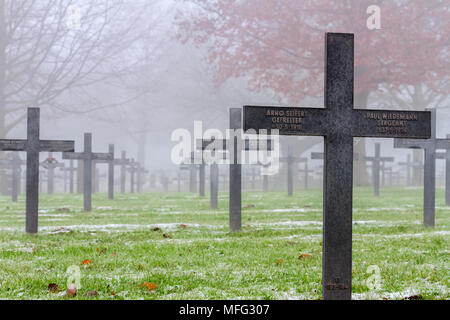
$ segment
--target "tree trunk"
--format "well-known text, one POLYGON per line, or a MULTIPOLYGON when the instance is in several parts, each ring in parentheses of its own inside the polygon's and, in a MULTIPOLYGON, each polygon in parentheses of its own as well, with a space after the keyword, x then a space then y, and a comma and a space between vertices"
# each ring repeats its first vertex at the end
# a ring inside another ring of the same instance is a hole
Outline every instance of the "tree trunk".
MULTIPOLYGON (((5 0, 0 0, 0 139, 6 138, 5 122, 6 106, 5 100, 6 86, 6 32, 5 9, 5 0)), ((8 184, 2 183, 0 186, 0 192, 3 194, 7 194, 8 190, 8 184)), ((6 181, 7 177, 7 170, 3 170, 4 168, 0 171, 0 181, 6 181)), ((6 153, 2 152, 0 157, 3 159, 5 158, 5 154, 6 153)))

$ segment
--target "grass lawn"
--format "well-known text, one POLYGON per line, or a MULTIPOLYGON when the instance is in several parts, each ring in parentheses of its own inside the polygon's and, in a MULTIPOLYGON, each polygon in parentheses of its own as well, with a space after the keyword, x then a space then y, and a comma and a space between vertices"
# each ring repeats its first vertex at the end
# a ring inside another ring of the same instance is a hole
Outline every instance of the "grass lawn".
MULTIPOLYGON (((228 228, 228 194, 220 194, 218 211, 209 210, 209 198, 201 199, 195 194, 161 193, 116 195, 115 201, 108 201, 105 194, 96 194, 93 198, 93 213, 82 212, 82 197, 78 195, 40 196, 39 235, 31 236, 24 233, 24 197, 17 203, 12 203, 8 197, 0 197, 0 299, 69 299, 64 296, 68 278, 67 269, 72 266, 80 267, 81 288, 73 299, 320 299, 321 293, 322 191, 311 190, 289 197, 283 193, 247 192, 243 194, 243 231, 232 235, 228 228), (57 284, 61 291, 49 292, 48 285, 57 284)), ((379 198, 373 197, 371 188, 356 188, 354 192, 353 227, 353 299, 402 299, 413 296, 425 299, 449 299, 450 250, 450 207, 445 207, 443 189, 437 191, 436 228, 422 227, 422 188, 383 188, 379 198), (377 274, 367 271, 379 270, 378 288, 371 286, 377 274)))

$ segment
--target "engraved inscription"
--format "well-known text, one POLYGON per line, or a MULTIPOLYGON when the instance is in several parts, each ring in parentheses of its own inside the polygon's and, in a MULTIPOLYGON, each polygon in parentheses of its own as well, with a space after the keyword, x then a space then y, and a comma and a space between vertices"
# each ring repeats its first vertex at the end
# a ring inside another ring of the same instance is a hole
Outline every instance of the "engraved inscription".
POLYGON ((408 134, 408 123, 414 121, 418 121, 418 115, 413 113, 397 112, 376 112, 372 111, 370 112, 366 112, 365 119, 370 120, 376 121, 377 132, 381 134, 408 134))
POLYGON ((270 118, 271 122, 271 129, 276 129, 282 131, 284 130, 289 131, 294 131, 301 130, 304 119, 307 115, 307 111, 301 110, 285 110, 269 109, 266 113, 266 117, 270 118))

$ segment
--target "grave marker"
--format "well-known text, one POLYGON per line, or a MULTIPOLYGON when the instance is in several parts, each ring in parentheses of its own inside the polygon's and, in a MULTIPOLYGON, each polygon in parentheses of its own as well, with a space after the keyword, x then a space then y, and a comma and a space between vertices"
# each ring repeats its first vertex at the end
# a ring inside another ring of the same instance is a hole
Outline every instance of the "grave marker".
POLYGON ((17 153, 13 153, 11 159, 2 159, 0 160, 0 164, 9 165, 11 169, 11 194, 12 200, 13 202, 17 202, 19 194, 20 194, 20 172, 21 166, 26 164, 26 163, 23 159, 22 161, 20 157, 17 153))
POLYGON ((450 139, 442 139, 436 138, 436 110, 433 109, 431 113, 431 139, 425 139, 416 140, 406 139, 394 139, 394 148, 424 149, 424 207, 423 209, 424 213, 423 221, 425 226, 435 226, 435 195, 436 163, 436 149, 450 149, 450 139))
POLYGON ((56 158, 54 158, 52 153, 50 152, 47 157, 41 164, 41 166, 47 170, 47 191, 50 196, 54 193, 54 187, 55 169, 58 168, 63 168, 65 164, 59 163, 57 162, 56 158))
POLYGON ((92 133, 84 133, 84 152, 63 152, 63 159, 70 160, 83 160, 83 187, 84 207, 84 211, 88 212, 92 210, 92 177, 93 161, 99 161, 112 160, 112 155, 109 153, 92 153, 92 133))
POLYGON ((23 151, 27 152, 27 168, 26 191, 26 232, 32 234, 38 233, 38 208, 39 186, 39 152, 65 152, 74 150, 74 141, 50 140, 40 140, 40 108, 29 108, 27 118, 27 139, 23 140, 15 139, 0 139, 0 150, 7 151, 23 151))
POLYGON ((411 156, 409 153, 407 156, 407 161, 405 162, 399 162, 398 164, 401 166, 405 166, 406 172, 406 180, 407 186, 411 186, 412 184, 411 177, 411 173, 412 169, 423 165, 420 163, 411 161, 411 156))
POLYGON ((280 157, 279 161, 287 163, 287 180, 288 196, 293 196, 294 188, 294 172, 293 167, 294 163, 304 163, 308 160, 305 158, 296 157, 292 156, 292 151, 290 146, 288 146, 288 153, 287 157, 280 157))
POLYGON ((352 197, 353 175, 353 137, 382 137, 387 138, 398 137, 421 138, 430 138, 430 112, 353 109, 354 90, 354 34, 327 33, 325 48, 325 108, 276 107, 244 106, 244 130, 278 129, 281 135, 323 136, 325 148, 324 157, 324 188, 323 261, 322 265, 323 271, 322 287, 324 299, 351 299, 352 267, 352 197))
POLYGON ((380 152, 381 147, 379 143, 375 143, 375 153, 373 157, 369 157, 367 156, 363 158, 364 161, 368 161, 372 163, 372 181, 374 192, 374 194, 377 198, 379 195, 380 183, 380 179, 381 163, 389 162, 393 162, 394 161, 394 157, 381 157, 381 150, 380 152))

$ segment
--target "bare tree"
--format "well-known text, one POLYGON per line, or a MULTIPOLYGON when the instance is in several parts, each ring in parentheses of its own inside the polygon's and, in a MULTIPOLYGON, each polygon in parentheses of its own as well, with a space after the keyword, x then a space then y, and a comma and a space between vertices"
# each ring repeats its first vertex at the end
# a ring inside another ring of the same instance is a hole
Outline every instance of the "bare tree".
POLYGON ((4 137, 25 118, 24 108, 29 106, 49 108, 56 115, 61 112, 82 113, 118 105, 124 101, 99 101, 92 93, 93 86, 99 86, 107 90, 108 86, 112 87, 136 67, 139 43, 151 33, 154 21, 149 18, 149 13, 159 1, 132 0, 91 0, 87 1, 55 0, 40 1, 36 0, 0 0, 0 136, 4 137))

